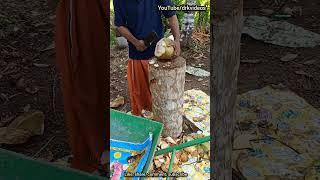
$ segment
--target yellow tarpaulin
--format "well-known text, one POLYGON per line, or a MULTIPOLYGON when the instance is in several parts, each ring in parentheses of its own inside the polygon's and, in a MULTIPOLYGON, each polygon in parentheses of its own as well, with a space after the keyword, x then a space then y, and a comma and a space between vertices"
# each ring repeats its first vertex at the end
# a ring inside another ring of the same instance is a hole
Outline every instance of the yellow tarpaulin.
POLYGON ((250 91, 237 97, 237 128, 235 134, 235 138, 233 156, 233 164, 234 168, 241 172, 248 180, 252 179, 257 180, 269 177, 273 177, 295 179, 299 179, 303 178, 313 180, 320 177, 320 168, 319 164, 320 156, 320 112, 309 104, 302 98, 292 92, 285 90, 277 90, 270 87, 266 87, 261 89, 250 91))
MULTIPOLYGON (((270 178, 304 179, 311 180, 320 179, 320 111, 314 108, 303 99, 292 92, 288 90, 280 90, 269 87, 264 88, 251 91, 237 96, 237 123, 234 136, 233 159, 233 168, 243 174, 249 180, 262 180, 270 178)), ((207 135, 210 131, 210 113, 209 96, 202 91, 193 89, 185 92, 184 102, 184 110, 185 116, 207 135)))

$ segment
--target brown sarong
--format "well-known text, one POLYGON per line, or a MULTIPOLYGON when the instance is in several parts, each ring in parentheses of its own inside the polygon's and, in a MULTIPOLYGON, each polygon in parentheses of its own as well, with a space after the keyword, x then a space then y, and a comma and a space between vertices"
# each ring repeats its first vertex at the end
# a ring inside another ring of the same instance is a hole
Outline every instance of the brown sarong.
POLYGON ((142 109, 143 110, 152 111, 152 101, 150 89, 149 84, 149 65, 148 60, 133 60, 129 59, 127 69, 127 76, 129 93, 130 97, 132 114, 134 115, 141 116, 142 109))
POLYGON ((61 75, 63 96, 64 96, 64 102, 65 116, 71 150, 73 156, 72 167, 81 170, 89 172, 96 170, 99 163, 102 152, 107 149, 106 145, 108 140, 106 139, 108 115, 108 96, 109 89, 108 85, 109 63, 109 57, 107 53, 109 46, 109 37, 108 33, 109 29, 106 29, 106 23, 109 23, 105 15, 110 12, 104 12, 109 4, 106 0, 102 1, 105 7, 101 6, 100 0, 61 0, 57 9, 56 24, 56 39, 55 37, 57 65, 61 75))

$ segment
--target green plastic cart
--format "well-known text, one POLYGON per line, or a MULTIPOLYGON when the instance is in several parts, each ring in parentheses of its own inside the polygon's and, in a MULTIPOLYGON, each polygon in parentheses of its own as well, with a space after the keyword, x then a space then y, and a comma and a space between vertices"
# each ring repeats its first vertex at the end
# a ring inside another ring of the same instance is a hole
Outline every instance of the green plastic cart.
MULTIPOLYGON (((162 132, 163 126, 161 123, 144 118, 130 115, 116 110, 110 110, 110 135, 112 139, 123 140, 133 142, 144 140, 149 134, 151 131, 153 135, 153 141, 150 154, 142 173, 147 173, 153 160, 154 156, 156 156, 167 153, 172 153, 169 169, 169 174, 171 171, 175 152, 187 147, 197 145, 209 141, 211 137, 206 137, 198 139, 164 149, 156 151, 156 147, 159 142, 160 136, 162 132)), ((6 150, 0 149, 0 180, 44 180, 42 179, 51 180, 69 180, 73 179, 80 180, 96 180, 109 179, 107 178, 103 178, 79 171, 69 168, 51 164, 46 162, 35 160, 25 156, 12 152, 6 150)))

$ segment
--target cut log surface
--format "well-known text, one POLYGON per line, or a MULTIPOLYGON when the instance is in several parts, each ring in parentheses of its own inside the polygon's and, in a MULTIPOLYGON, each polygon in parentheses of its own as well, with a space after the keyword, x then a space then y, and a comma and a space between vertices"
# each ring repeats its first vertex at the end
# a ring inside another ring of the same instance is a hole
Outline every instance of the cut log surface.
POLYGON ((153 100, 153 104, 152 109, 154 115, 154 119, 164 124, 163 136, 169 136, 174 138, 179 137, 182 131, 183 119, 183 100, 185 80, 186 65, 186 61, 182 57, 178 57, 170 61, 164 61, 156 60, 155 64, 150 65, 150 88, 153 100))

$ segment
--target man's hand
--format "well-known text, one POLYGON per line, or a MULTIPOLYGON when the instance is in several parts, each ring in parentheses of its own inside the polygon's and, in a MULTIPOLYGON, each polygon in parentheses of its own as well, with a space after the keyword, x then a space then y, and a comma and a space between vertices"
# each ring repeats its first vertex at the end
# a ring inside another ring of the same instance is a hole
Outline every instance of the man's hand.
POLYGON ((181 51, 180 46, 180 38, 179 25, 178 20, 176 15, 175 15, 169 18, 169 24, 171 29, 172 35, 173 35, 175 40, 174 42, 175 52, 175 57, 180 56, 181 51))
POLYGON ((121 26, 117 28, 117 29, 122 36, 124 37, 135 46, 138 51, 144 51, 147 47, 145 45, 143 40, 140 40, 136 39, 128 29, 128 28, 124 26, 121 26))
POLYGON ((133 45, 135 46, 137 50, 142 52, 143 51, 147 48, 145 45, 144 41, 143 40, 139 40, 133 45))
POLYGON ((176 41, 171 41, 173 42, 169 44, 174 47, 174 54, 172 58, 174 59, 175 58, 179 56, 180 56, 181 53, 180 42, 179 40, 174 40, 176 41))
POLYGON ((175 55, 176 57, 180 56, 181 50, 180 45, 180 41, 179 40, 175 40, 174 43, 175 55))

